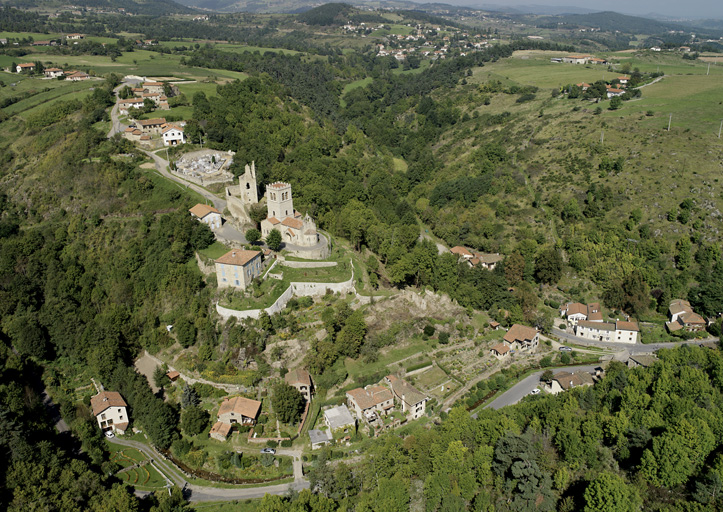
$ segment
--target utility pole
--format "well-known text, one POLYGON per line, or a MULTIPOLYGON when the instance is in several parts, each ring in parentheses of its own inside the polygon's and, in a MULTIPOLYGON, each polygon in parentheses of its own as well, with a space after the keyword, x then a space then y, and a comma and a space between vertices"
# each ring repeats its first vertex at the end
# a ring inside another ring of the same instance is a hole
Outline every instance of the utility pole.
POLYGON ((710 67, 710 61, 708 64, 707 71, 706 75, 708 76, 709 75, 710 67))
POLYGON ((723 129, 723 121, 721 121, 721 126, 720 124, 718 137, 720 140, 721 136, 721 132, 723 129))
POLYGON ((600 143, 603 144, 604 142, 604 129, 602 129, 601 132, 601 136, 600 143))
POLYGON ((669 118, 668 130, 666 131, 670 131, 672 119, 672 112, 669 117, 669 118))

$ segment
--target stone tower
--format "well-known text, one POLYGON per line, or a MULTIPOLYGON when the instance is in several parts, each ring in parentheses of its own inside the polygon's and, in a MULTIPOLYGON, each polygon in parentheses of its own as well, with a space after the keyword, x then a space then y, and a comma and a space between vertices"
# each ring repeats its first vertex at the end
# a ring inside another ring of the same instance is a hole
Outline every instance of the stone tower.
POLYGON ((256 179, 255 162, 252 161, 251 167, 247 163, 245 166, 245 174, 239 177, 239 194, 241 199, 244 204, 255 204, 259 202, 257 181, 256 179))
POLYGON ((267 217, 273 217, 282 220, 287 217, 294 217, 295 213, 293 203, 290 184, 281 182, 277 182, 267 186, 266 194, 267 200, 267 217))

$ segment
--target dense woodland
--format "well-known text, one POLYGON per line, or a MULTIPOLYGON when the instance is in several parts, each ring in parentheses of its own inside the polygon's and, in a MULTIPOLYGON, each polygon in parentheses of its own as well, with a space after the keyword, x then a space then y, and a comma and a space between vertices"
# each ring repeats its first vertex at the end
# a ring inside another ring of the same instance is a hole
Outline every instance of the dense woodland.
MULTIPOLYGON (((395 74, 399 64, 392 59, 317 47, 322 60, 268 53, 225 53, 211 47, 179 49, 188 65, 244 71, 251 77, 217 87, 217 96, 194 95, 188 137, 202 137, 208 146, 237 152, 236 173, 254 159, 262 185, 281 179, 293 184, 297 209, 313 214, 321 227, 348 240, 365 257, 372 285, 397 288, 429 286, 471 309, 486 310, 505 325, 520 321, 549 330, 554 308, 543 306, 543 293, 571 271, 599 287, 606 306, 638 316, 665 311, 671 298, 686 297, 706 316, 723 311, 723 260, 704 206, 690 198, 666 211, 667 232, 655 233, 638 208, 622 219, 618 212, 628 204, 615 188, 630 166, 624 157, 596 144, 557 157, 562 170, 581 184, 577 195, 527 184, 536 164, 529 155, 515 150, 518 125, 529 122, 518 113, 487 114, 483 106, 504 97, 521 104, 543 91, 493 82, 466 87, 471 69, 527 48, 570 50, 569 46, 522 41, 434 64, 415 75, 395 74), (452 254, 439 255, 433 241, 419 237, 427 229, 447 243, 506 254, 494 272, 459 264, 452 254), (342 95, 344 84, 366 77, 372 82, 342 95), (469 149, 453 150, 461 140, 469 149)), ((108 139, 91 125, 103 119, 119 77, 111 76, 85 100, 59 102, 26 119, 2 118, 0 148, 0 449, 7 464, 0 466, 0 507, 12 510, 184 510, 182 497, 176 492, 140 503, 118 482, 105 476, 106 450, 86 404, 78 404, 67 378, 84 370, 124 395, 133 416, 157 446, 168 449, 178 438, 179 408, 153 395, 145 379, 132 371, 131 362, 143 348, 152 350, 172 342, 163 326, 173 323, 183 346, 217 347, 225 335, 229 345, 259 353, 277 318, 221 331, 212 317, 211 291, 195 267, 192 254, 213 242, 213 234, 185 213, 196 200, 138 170, 139 159, 118 157, 133 150, 126 140, 108 139), (48 388, 74 436, 57 436, 40 396, 48 388)), ((717 350, 684 347, 660 353, 660 362, 645 370, 612 365, 601 384, 555 397, 534 397, 502 412, 484 411, 476 421, 460 406, 429 429, 408 428, 382 437, 357 464, 327 463, 335 454, 325 451, 311 473, 314 493, 265 498, 260 510, 408 510, 410 502, 428 510, 696 511, 720 510, 723 485, 721 401, 723 358, 717 350)), ((338 361, 346 356, 372 361, 380 348, 394 339, 367 340, 363 316, 342 307, 328 308, 322 319, 330 336, 312 346, 304 364, 330 386, 342 381, 338 361)), ((140 30, 150 37, 209 36, 203 25, 138 17, 73 28, 98 33, 140 30)), ((72 26, 2 8, 0 14, 12 30, 68 30, 72 26)), ((269 43, 263 28, 239 36, 254 44, 269 43)), ((567 298, 584 300, 589 289, 569 288, 567 298)), ((119 39, 116 51, 129 51, 133 44, 119 39)), ((93 52, 94 45, 57 51, 93 52)), ((292 46, 293 33, 276 46, 292 46)), ((572 106, 585 100, 565 97, 572 106)), ((710 331, 720 334, 720 321, 710 331)))

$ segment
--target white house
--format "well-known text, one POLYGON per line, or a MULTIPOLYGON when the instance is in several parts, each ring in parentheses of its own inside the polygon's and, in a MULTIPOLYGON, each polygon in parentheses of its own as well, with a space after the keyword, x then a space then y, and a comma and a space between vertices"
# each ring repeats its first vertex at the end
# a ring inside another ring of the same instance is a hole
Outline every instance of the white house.
POLYGON ((118 392, 104 391, 91 398, 91 407, 100 427, 104 431, 111 431, 124 434, 129 424, 129 419, 127 413, 127 404, 118 392))
POLYGON ((63 76, 64 72, 62 69, 58 68, 46 68, 45 67, 44 72, 46 78, 55 78, 63 76))
POLYGON ((171 124, 168 124, 162 131, 162 137, 164 146, 172 146, 185 143, 186 139, 184 131, 182 127, 171 124))
POLYGON ((575 335, 590 340, 606 342, 633 343, 637 343, 639 336, 639 328, 637 322, 623 321, 616 321, 615 323, 605 322, 593 322, 586 320, 580 320, 575 327, 575 335))
POLYGON ((144 105, 143 98, 129 98, 127 99, 121 99, 117 101, 119 112, 122 115, 128 115, 131 108, 141 109, 144 105))
POLYGON ((206 224, 212 229, 217 229, 221 227, 223 219, 220 212, 215 208, 211 206, 199 203, 189 210, 193 217, 206 224))
POLYGON ((565 371, 560 371, 554 375, 550 383, 545 388, 546 391, 552 394, 557 394, 575 387, 579 387, 590 386, 594 384, 594 379, 591 373, 581 372, 572 373, 565 371))
POLYGON ((34 71, 35 69, 35 64, 33 63, 23 63, 16 66, 16 72, 19 73, 24 71, 29 72, 34 71))

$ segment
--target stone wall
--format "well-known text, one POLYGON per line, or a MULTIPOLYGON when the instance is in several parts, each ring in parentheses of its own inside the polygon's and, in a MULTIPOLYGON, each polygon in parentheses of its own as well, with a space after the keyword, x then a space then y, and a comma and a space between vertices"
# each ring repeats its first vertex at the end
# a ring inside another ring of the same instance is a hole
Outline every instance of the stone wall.
POLYGON ((227 208, 233 217, 241 224, 245 226, 254 226, 253 222, 249 216, 243 201, 238 197, 226 195, 226 199, 227 203, 227 208))
POLYGON ((337 262, 309 262, 289 261, 287 260, 282 262, 282 265, 291 268, 313 268, 332 267, 337 266, 337 262))
MULTIPOLYGON (((292 282, 290 285, 278 299, 269 307, 264 309, 268 314, 272 315, 281 311, 285 308, 290 299, 294 296, 302 296, 319 297, 325 295, 328 290, 342 294, 351 293, 355 293, 354 280, 353 270, 351 280, 340 283, 326 283, 292 282)), ((232 316, 239 319, 252 318, 257 319, 260 317, 262 309, 256 309, 239 311, 226 308, 217 304, 215 308, 224 321, 228 320, 232 316)))

